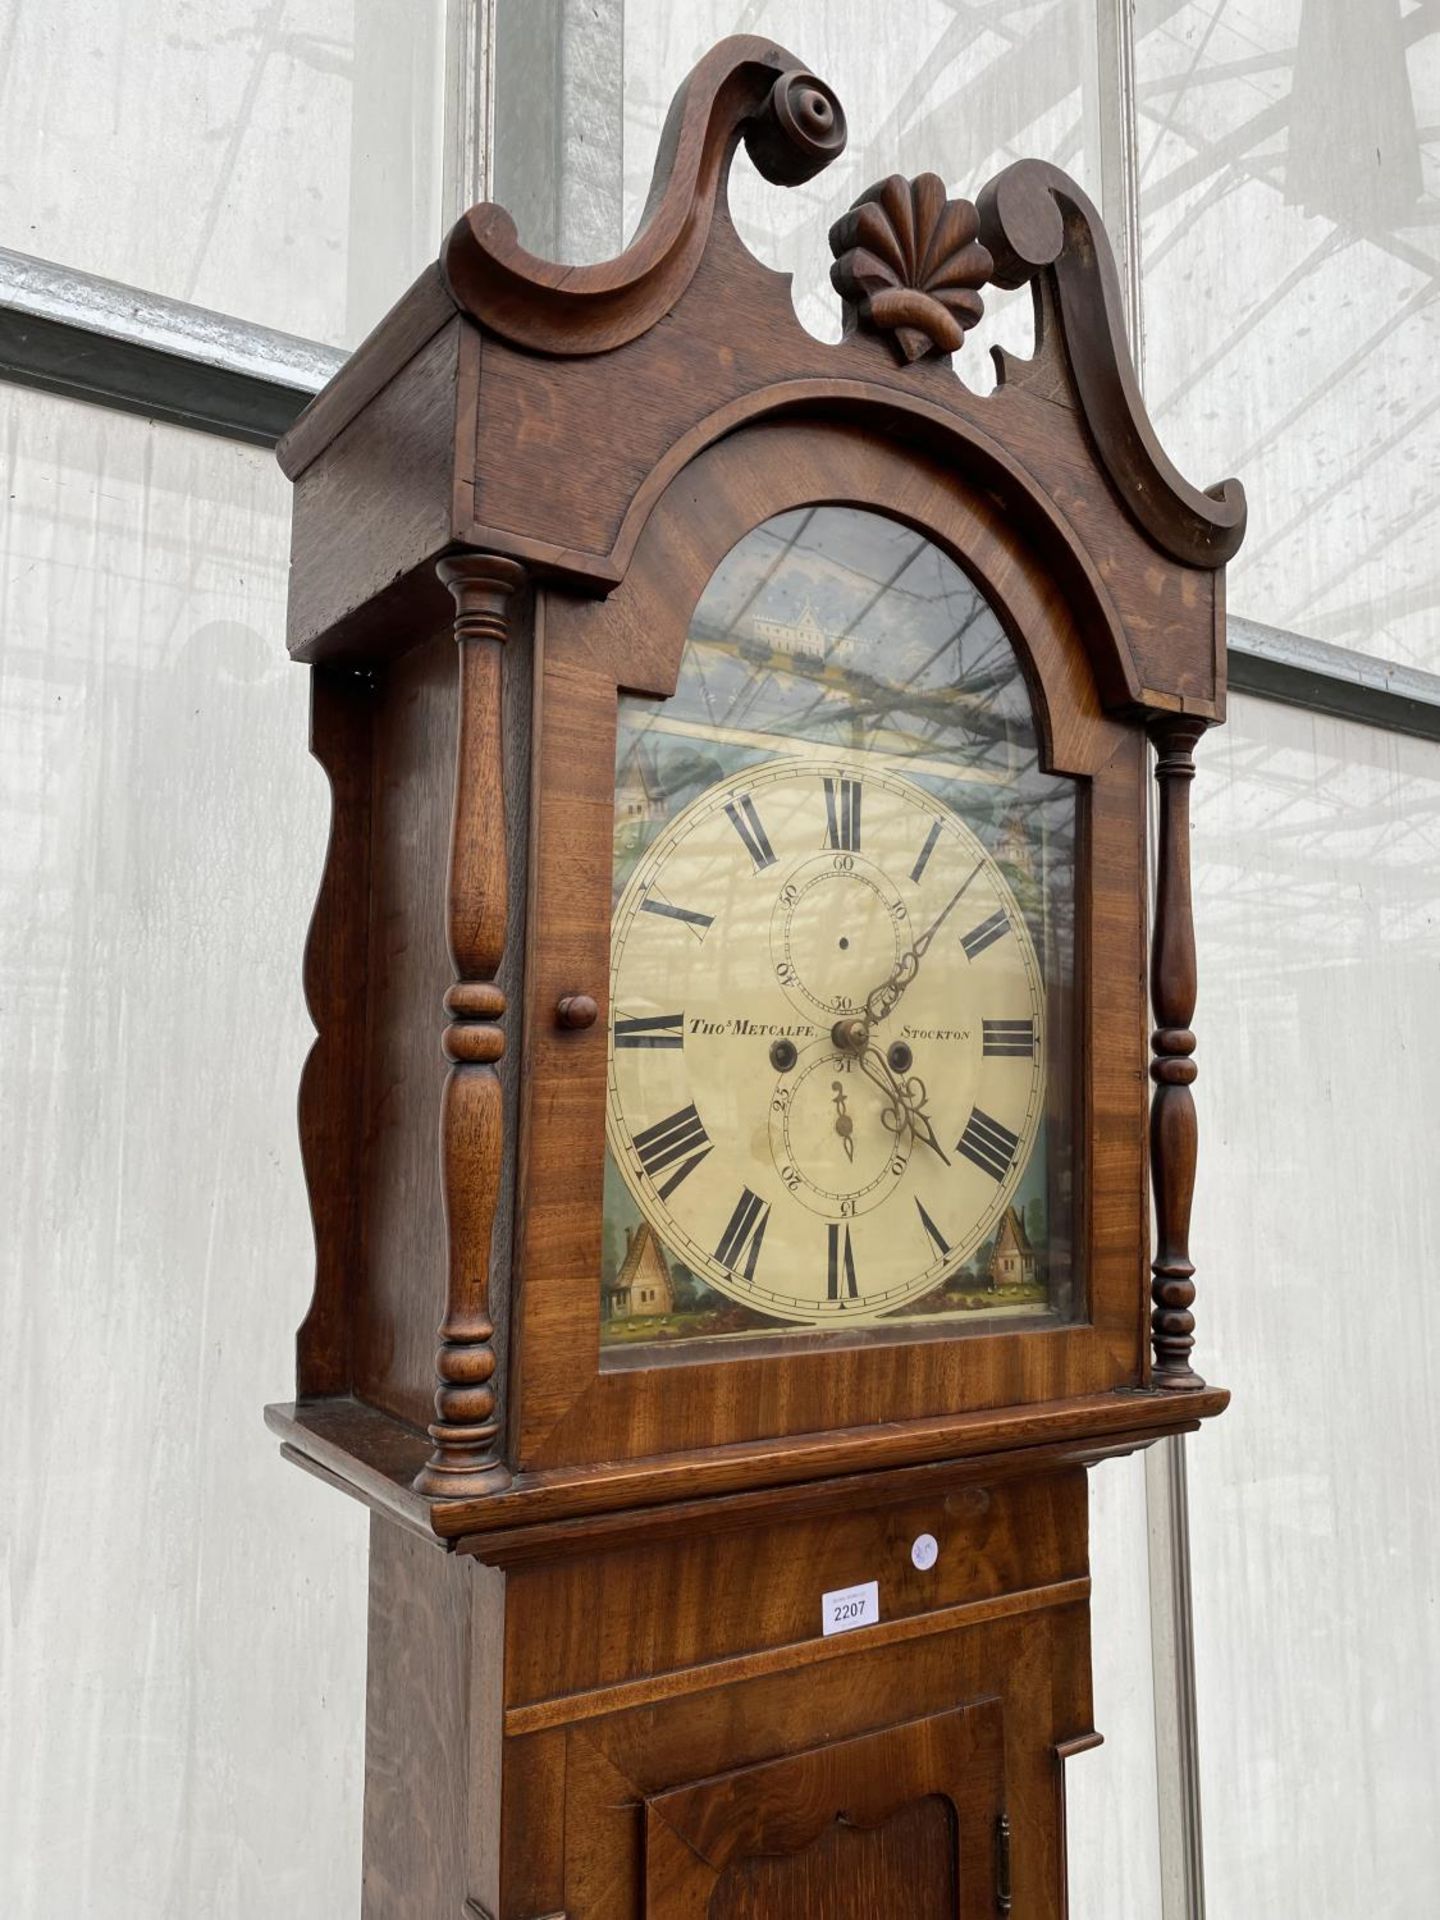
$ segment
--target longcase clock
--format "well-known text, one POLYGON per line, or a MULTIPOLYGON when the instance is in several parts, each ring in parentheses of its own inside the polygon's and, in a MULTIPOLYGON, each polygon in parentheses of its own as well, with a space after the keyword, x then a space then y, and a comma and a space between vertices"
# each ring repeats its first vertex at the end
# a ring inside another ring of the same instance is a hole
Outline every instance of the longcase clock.
POLYGON ((845 117, 832 91, 771 42, 741 37, 715 47, 675 97, 642 230, 616 261, 572 270, 526 254, 503 210, 479 206, 281 445, 296 491, 289 647, 313 676, 313 748, 334 786, 333 832, 305 968, 317 1036, 300 1095, 318 1261, 293 1404, 269 1410, 287 1456, 372 1509, 364 1895, 367 1920, 623 1916, 1059 1916, 1064 1910, 1063 1762, 1095 1740, 1090 1701, 1087 1468, 1198 1425, 1227 1401, 1195 1373, 1188 1219, 1196 1153, 1187 802, 1194 744, 1223 714, 1223 568, 1244 532, 1241 488, 1188 486, 1157 446, 1133 378, 1108 240, 1085 194, 1048 164, 1012 164, 968 203, 931 175, 877 182, 830 229, 845 337, 821 345, 731 227, 724 190, 737 146, 775 183, 809 180, 843 149, 845 117), (989 286, 1033 288, 1037 344, 983 397, 964 384, 962 348, 989 286), (1153 906, 1145 849, 1157 781, 1153 906))

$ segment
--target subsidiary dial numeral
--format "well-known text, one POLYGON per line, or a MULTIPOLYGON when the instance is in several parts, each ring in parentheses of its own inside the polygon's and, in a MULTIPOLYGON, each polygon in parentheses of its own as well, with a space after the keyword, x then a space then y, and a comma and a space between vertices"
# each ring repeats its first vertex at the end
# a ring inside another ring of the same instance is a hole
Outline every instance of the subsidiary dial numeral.
POLYGON ((755 871, 759 872, 775 864, 776 857, 751 796, 744 794, 727 803, 724 812, 750 854, 755 871))
POLYGON ((984 1056, 1033 1059, 1035 1050, 1034 1019, 1016 1020, 983 1020, 983 1052, 984 1056))
POLYGON ((1018 1143, 1016 1135, 977 1107, 973 1109, 966 1127, 957 1144, 957 1150, 998 1181, 1003 1180, 1012 1166, 1018 1143))
POLYGON ((845 1223, 829 1223, 828 1228, 827 1299, 838 1302, 842 1297, 853 1300, 858 1298, 858 1286, 849 1225, 845 1223))
POLYGON ((752 1283, 771 1208, 747 1187, 744 1188, 715 1251, 716 1260, 736 1274, 741 1274, 752 1283))
POLYGON ((657 1184, 658 1197, 666 1200, 712 1149, 713 1145, 692 1103, 635 1135, 632 1143, 645 1173, 657 1184), (674 1170, 662 1184, 658 1184, 658 1176, 672 1166, 674 1170))
POLYGON ((830 849, 854 853, 861 849, 861 810, 862 788, 858 780, 825 776, 823 780, 827 815, 826 847, 830 849))
POLYGON ((961 938, 961 944, 968 958, 973 961, 978 955, 1005 935, 1011 929, 1008 915, 1002 907, 961 938))
POLYGON ((617 1017, 614 1029, 614 1044, 616 1048, 683 1048, 683 1012, 660 1016, 630 1017, 617 1017))

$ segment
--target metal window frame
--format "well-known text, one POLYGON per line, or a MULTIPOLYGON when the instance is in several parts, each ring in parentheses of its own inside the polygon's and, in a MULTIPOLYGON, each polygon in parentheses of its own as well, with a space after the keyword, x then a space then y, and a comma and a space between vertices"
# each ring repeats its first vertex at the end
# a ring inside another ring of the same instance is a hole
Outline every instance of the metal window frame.
POLYGON ((5 249, 0 249, 0 379, 254 444, 271 445, 346 360, 345 352, 5 249))
POLYGON ((1341 719, 1432 740, 1440 740, 1440 676, 1235 616, 1227 621, 1227 654, 1230 689, 1341 719))
MULTIPOLYGON (((271 446, 344 363, 347 352, 0 247, 0 380, 248 443, 271 446)), ((1440 740, 1440 676, 1234 616, 1227 622, 1230 689, 1398 733, 1440 740)), ((486 173, 473 144, 466 156, 472 176, 486 173)))
MULTIPOLYGON (((0 247, 0 380, 252 444, 271 446, 348 357, 346 351, 0 247)), ((444 217, 448 222, 490 191, 493 178, 544 200, 545 225, 562 252, 601 253, 616 242, 621 222, 620 131, 599 140, 597 105, 617 103, 623 0, 593 0, 583 8, 545 0, 546 59, 535 54, 535 17, 516 0, 448 0, 444 217), (577 170, 584 186, 578 213, 562 214, 564 180, 577 170), (540 95, 564 94, 589 111, 566 115, 540 95), (527 128, 543 123, 539 152, 516 152, 527 128), (508 69, 497 117, 496 65, 508 69)), ((1241 618, 1227 623, 1230 689, 1401 734, 1440 741, 1440 676, 1241 618)), ((1127 269, 1123 277, 1133 338, 1142 340, 1136 203, 1126 186, 1134 167, 1130 146, 1119 139, 1102 158, 1107 214, 1127 269)), ((1129 0, 1099 0, 1101 72, 1108 125, 1122 127, 1133 117, 1133 42, 1129 0)))
MULTIPOLYGON (((248 443, 271 447, 349 356, 344 350, 0 246, 0 380, 248 443)), ((446 227, 491 190, 497 0, 444 0, 444 130, 441 225, 446 227)))

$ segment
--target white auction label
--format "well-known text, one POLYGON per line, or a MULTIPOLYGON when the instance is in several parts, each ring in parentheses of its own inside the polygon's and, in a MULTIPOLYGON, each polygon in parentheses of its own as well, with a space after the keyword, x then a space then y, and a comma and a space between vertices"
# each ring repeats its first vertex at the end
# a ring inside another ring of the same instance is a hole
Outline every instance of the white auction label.
POLYGON ((911 1553, 912 1563, 917 1570, 928 1571, 934 1566, 938 1557, 938 1542, 932 1534, 922 1533, 912 1542, 911 1553))
POLYGON ((823 1635, 830 1636, 879 1622, 878 1580, 850 1587, 826 1593, 822 1596, 822 1615, 823 1635))

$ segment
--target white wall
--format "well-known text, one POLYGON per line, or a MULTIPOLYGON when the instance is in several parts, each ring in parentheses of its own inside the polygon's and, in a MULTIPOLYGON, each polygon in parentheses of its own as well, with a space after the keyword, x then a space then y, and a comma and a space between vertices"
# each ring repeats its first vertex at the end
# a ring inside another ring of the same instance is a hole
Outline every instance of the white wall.
POLYGON ((1436 1063, 1440 1058, 1440 746, 1252 700, 1235 699, 1228 728, 1202 742, 1195 786, 1201 1143, 1193 1241, 1203 1370, 1233 1390, 1233 1407, 1190 1446, 1198 1684, 1210 1912, 1294 1920, 1399 1920, 1440 1910, 1440 1414, 1435 1393, 1440 1306, 1432 1280, 1440 1254, 1436 1063))
POLYGON ((281 1462, 260 1410, 293 1382, 291 1333, 308 1301, 312 1252, 294 1123, 296 1079, 310 1038, 297 967, 323 852, 328 800, 323 776, 305 755, 306 683, 282 645, 288 490, 268 453, 0 386, 0 875, 0 1159, 6 1195, 0 1292, 0 1510, 0 1911, 10 1920, 330 1919, 358 1909, 366 1532, 363 1512, 281 1462))
POLYGON ((0 246, 328 343, 355 345, 434 254, 439 235, 445 125, 442 67, 445 0, 0 0, 0 246))
POLYGON ((1205 482, 1240 471, 1253 506, 1247 540, 1231 571, 1230 609, 1238 615, 1440 673, 1440 492, 1435 485, 1440 378, 1440 23, 1433 9, 1400 0, 1145 0, 1137 10, 1137 146, 1143 241, 1146 393, 1160 436, 1185 473, 1205 482))

